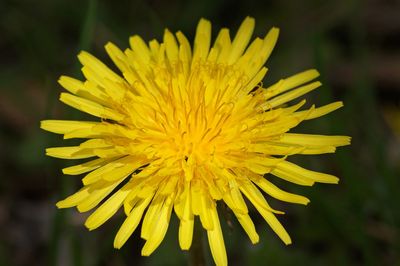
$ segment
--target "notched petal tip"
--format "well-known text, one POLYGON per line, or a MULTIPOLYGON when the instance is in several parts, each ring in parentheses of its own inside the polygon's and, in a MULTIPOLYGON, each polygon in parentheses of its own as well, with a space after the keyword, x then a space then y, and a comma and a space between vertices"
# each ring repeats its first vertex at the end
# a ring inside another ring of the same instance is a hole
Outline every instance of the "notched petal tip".
POLYGON ((114 248, 119 250, 120 249, 121 249, 123 245, 120 244, 115 242, 114 240, 113 246, 114 248))
POLYGON ((85 222, 84 225, 89 231, 92 231, 100 226, 95 219, 93 219, 92 215, 88 217, 85 222))
POLYGON ((200 24, 203 25, 207 24, 211 24, 211 22, 206 18, 202 17, 202 19, 201 17, 198 23, 199 26, 200 24))
POLYGON ((117 46, 113 43, 109 41, 104 45, 104 47, 106 50, 108 49, 112 49, 117 46))
POLYGON ((292 240, 290 239, 284 242, 286 246, 291 245, 292 244, 292 240))
POLYGON ((280 29, 277 27, 272 27, 268 32, 265 38, 265 40, 269 40, 269 41, 274 44, 272 45, 274 46, 278 38, 280 33, 280 29))
POLYGON ((62 209, 74 207, 76 204, 67 198, 66 199, 58 201, 56 204, 56 206, 58 209, 62 209))
POLYGON ((322 82, 318 81, 316 81, 310 84, 314 84, 314 85, 316 88, 322 86, 322 82))
POLYGON ((47 156, 53 156, 51 155, 52 153, 52 149, 55 149, 53 148, 45 148, 45 152, 47 156))
POLYGON ((69 77, 65 75, 61 75, 58 79, 58 83, 61 85, 62 85, 61 82, 67 78, 69 77))
POLYGON ((253 245, 260 243, 259 242, 259 236, 257 233, 257 235, 251 238, 250 240, 253 245))
POLYGON ((147 251, 147 249, 146 251, 143 247, 141 251, 141 256, 143 256, 147 257, 151 255, 152 254, 147 251))
POLYGON ((299 204, 301 204, 307 206, 311 201, 307 198, 303 197, 304 199, 304 200, 300 202, 299 200, 299 204))
POLYGON ((84 224, 86 228, 90 231, 92 231, 96 229, 98 227, 94 228, 90 226, 92 225, 86 223, 84 224))
POLYGON ((336 180, 332 180, 332 182, 330 183, 327 184, 338 184, 340 180, 338 177, 336 180))
MULTIPOLYGON (((77 209, 79 213, 83 213, 90 210, 90 208, 85 205, 77 205, 76 208, 77 209)), ((85 225, 86 227, 86 222, 85 225)))
POLYGON ((241 25, 241 27, 243 26, 247 28, 247 27, 252 30, 254 28, 255 24, 255 19, 253 17, 249 16, 247 16, 243 21, 241 25))
POLYGON ((61 75, 58 79, 57 81, 60 85, 64 87, 63 84, 66 80, 70 78, 71 77, 69 77, 65 75, 61 75))
POLYGON ((56 207, 59 209, 69 208, 71 206, 67 206, 63 201, 59 201, 56 203, 56 207))
POLYGON ((270 32, 273 32, 275 34, 279 34, 280 32, 280 28, 275 26, 273 26, 270 30, 270 32))
POLYGON ((302 73, 307 73, 310 77, 310 78, 314 79, 320 76, 320 74, 318 70, 316 69, 310 69, 302 73))
POLYGON ((49 123, 52 121, 50 120, 43 120, 39 122, 41 123, 40 124, 39 127, 44 130, 47 131, 49 131, 49 123))
POLYGON ((78 55, 77 54, 78 59, 82 65, 85 65, 86 61, 89 59, 93 58, 94 56, 87 52, 83 50, 81 50, 78 55))

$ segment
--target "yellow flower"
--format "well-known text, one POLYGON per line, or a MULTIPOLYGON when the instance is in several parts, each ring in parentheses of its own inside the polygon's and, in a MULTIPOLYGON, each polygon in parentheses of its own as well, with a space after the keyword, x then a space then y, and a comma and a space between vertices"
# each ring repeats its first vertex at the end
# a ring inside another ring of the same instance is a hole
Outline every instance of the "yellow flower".
POLYGON ((179 220, 179 243, 182 250, 191 248, 195 215, 199 216, 202 226, 206 230, 212 255, 217 265, 227 265, 227 258, 216 203, 221 200, 230 208, 253 243, 257 243, 259 238, 249 214, 245 196, 285 244, 291 244, 290 237, 275 215, 284 213, 270 207, 261 191, 277 199, 292 203, 307 204, 309 199, 282 190, 270 182, 267 174, 271 174, 287 181, 304 186, 312 186, 315 182, 338 183, 338 177, 305 169, 286 160, 289 155, 333 153, 337 147, 350 144, 350 137, 287 133, 302 121, 320 117, 341 107, 343 102, 336 102, 317 108, 313 106, 308 109, 299 111, 306 101, 304 99, 293 105, 286 104, 319 87, 321 83, 313 80, 320 74, 315 70, 308 70, 281 80, 266 89, 260 85, 267 71, 264 65, 277 41, 279 30, 273 27, 264 38, 257 38, 249 44, 255 24, 254 18, 246 17, 232 41, 228 29, 222 28, 211 47, 211 23, 202 18, 197 27, 193 51, 185 35, 180 32, 173 34, 166 29, 162 43, 152 39, 148 45, 137 35, 130 38, 130 48, 123 52, 110 42, 105 47, 110 57, 122 73, 121 77, 87 52, 81 52, 78 57, 83 66, 84 82, 63 75, 58 82, 70 93, 61 93, 60 100, 66 104, 101 119, 97 121, 46 120, 41 122, 41 128, 62 135, 66 138, 89 138, 78 146, 49 148, 45 151, 49 156, 66 159, 83 159, 95 157, 93 160, 63 169, 63 174, 76 175, 87 173, 82 179, 83 187, 76 193, 57 203, 58 208, 76 207, 81 212, 89 211, 100 205, 85 222, 89 230, 96 229, 123 207, 126 217, 115 238, 114 247, 121 248, 142 220, 141 237, 146 240, 141 255, 148 256, 157 248, 165 236, 173 209, 179 220))

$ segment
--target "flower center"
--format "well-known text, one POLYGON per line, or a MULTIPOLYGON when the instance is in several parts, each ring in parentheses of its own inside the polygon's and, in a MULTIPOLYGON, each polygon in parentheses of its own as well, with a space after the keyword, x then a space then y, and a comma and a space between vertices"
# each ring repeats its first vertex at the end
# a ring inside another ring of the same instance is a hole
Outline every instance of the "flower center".
POLYGON ((231 66, 226 66, 218 64, 202 63, 192 66, 190 72, 186 71, 183 63, 179 61, 173 67, 157 69, 156 85, 161 93, 150 96, 156 99, 157 105, 147 110, 150 118, 141 128, 149 129, 142 135, 142 140, 157 146, 155 150, 159 158, 177 157, 183 159, 193 157, 199 162, 208 160, 217 152, 222 152, 236 136, 241 125, 241 121, 248 112, 245 102, 238 100, 241 97, 250 101, 252 97, 242 91, 247 79, 245 75, 231 66))

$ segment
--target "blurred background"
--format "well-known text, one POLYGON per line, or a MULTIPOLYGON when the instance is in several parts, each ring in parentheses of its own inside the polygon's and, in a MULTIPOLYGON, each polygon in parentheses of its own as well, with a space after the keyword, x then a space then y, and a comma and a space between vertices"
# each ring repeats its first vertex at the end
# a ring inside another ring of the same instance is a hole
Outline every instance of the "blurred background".
MULTIPOLYGON (((76 57, 80 50, 88 50, 112 66, 103 47, 108 40, 125 49, 130 35, 139 34, 146 40, 155 38, 162 40, 163 29, 167 27, 174 32, 181 29, 192 41, 198 20, 202 17, 212 20, 214 34, 222 27, 230 27, 233 34, 247 14, 256 18, 256 36, 263 36, 271 26, 278 26, 281 30, 280 40, 267 64, 269 71, 264 81, 265 86, 282 78, 313 67, 320 71, 324 86, 307 97, 319 106, 339 99, 344 101, 345 107, 325 117, 304 123, 296 132, 349 135, 353 137, 352 146, 340 148, 336 154, 317 156, 294 156, 292 161, 300 162, 304 167, 334 174, 341 178, 339 185, 316 185, 312 187, 301 187, 273 180, 287 190, 300 193, 310 198, 311 202, 307 207, 282 203, 269 198, 272 206, 286 212, 280 219, 291 235, 294 243, 286 247, 256 212, 251 213, 260 235, 260 243, 254 247, 228 211, 220 211, 230 265, 400 265, 400 242, 399 238, 400 212, 400 40, 400 0, 349 0, 327 1, 320 0, 300 1, 281 0, 261 1, 252 0, 242 1, 214 0, 197 1, 169 0, 74 1, 68 0, 1 0, 0 6, 0 265, 108 265, 112 266, 133 265, 187 265, 188 253, 179 250, 177 232, 178 219, 173 218, 165 240, 150 258, 139 257, 143 243, 137 230, 125 246, 119 251, 112 248, 113 238, 123 220, 121 213, 93 232, 88 232, 83 225, 86 215, 73 210, 57 210, 54 203, 79 188, 80 181, 78 177, 63 176, 60 169, 68 165, 66 161, 45 157, 44 148, 65 145, 60 136, 39 130, 39 121, 43 119, 78 119, 81 115, 58 101, 58 96, 62 89, 57 83, 58 76, 65 74, 80 78, 80 66, 76 57)), ((207 243, 205 248, 208 264, 212 265, 207 243)))

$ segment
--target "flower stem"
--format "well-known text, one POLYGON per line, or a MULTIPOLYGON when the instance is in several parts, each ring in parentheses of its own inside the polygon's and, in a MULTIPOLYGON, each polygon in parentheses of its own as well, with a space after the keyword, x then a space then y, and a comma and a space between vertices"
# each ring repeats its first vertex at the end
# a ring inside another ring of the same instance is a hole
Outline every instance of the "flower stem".
POLYGON ((203 232, 202 227, 200 222, 194 224, 193 240, 194 240, 191 247, 189 251, 189 265, 192 266, 206 266, 205 261, 203 245, 203 232))

